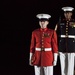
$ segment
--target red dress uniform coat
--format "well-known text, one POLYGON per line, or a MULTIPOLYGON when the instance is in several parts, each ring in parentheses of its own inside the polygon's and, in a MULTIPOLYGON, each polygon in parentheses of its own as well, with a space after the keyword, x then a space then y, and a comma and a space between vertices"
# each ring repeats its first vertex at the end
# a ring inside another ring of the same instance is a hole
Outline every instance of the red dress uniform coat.
POLYGON ((57 36, 55 31, 51 29, 45 28, 47 29, 42 30, 44 29, 37 29, 32 32, 32 36, 30 48, 30 53, 33 53, 32 60, 33 60, 32 63, 33 65, 42 66, 52 66, 53 64, 53 57, 54 55, 53 54, 58 52, 57 41, 57 36), (48 49, 48 50, 44 50, 47 49, 48 49), (39 49, 40 49, 40 50, 39 51, 39 49), (49 49, 50 49, 51 50, 49 50, 49 49))

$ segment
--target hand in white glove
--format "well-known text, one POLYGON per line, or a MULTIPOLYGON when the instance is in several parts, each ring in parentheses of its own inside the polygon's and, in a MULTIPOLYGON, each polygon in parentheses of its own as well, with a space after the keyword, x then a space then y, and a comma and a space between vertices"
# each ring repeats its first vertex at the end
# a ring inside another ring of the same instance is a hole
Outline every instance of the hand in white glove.
POLYGON ((57 61, 54 61, 53 64, 53 66, 56 66, 57 65, 57 61))
POLYGON ((54 53, 54 59, 53 66, 56 66, 57 64, 57 60, 58 54, 56 53, 54 53))
POLYGON ((29 60, 29 65, 32 66, 34 65, 31 64, 31 60, 29 60))
POLYGON ((32 62, 32 57, 33 53, 30 53, 29 61, 29 65, 32 66, 34 66, 30 63, 32 62))

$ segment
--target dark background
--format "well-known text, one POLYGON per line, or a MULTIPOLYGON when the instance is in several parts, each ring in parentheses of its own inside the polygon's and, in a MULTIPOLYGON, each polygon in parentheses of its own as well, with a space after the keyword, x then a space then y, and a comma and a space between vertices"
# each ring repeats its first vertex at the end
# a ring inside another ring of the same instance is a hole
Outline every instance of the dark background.
MULTIPOLYGON (((50 25, 49 23, 48 27, 54 29, 55 26, 59 19, 60 15, 63 17, 63 13, 61 9, 64 6, 73 6, 75 9, 75 5, 74 0, 45 0, 2 0, 4 1, 0 2, 0 75, 27 75, 31 74, 29 75, 34 75, 34 68, 31 66, 29 66, 29 50, 31 38, 31 33, 34 29, 39 28, 38 22, 38 18, 37 20, 36 15, 39 13, 46 13, 51 15, 52 16, 50 20, 50 25)), ((60 75, 60 65, 59 67, 60 63, 58 58, 58 62, 56 67, 54 67, 54 74, 56 74, 60 75)), ((74 18, 75 14, 73 11, 73 16, 74 18)))

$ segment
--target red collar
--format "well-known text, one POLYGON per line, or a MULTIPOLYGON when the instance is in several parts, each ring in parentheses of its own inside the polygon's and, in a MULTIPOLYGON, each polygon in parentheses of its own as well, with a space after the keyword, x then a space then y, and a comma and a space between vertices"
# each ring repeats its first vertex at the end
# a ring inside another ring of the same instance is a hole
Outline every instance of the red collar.
POLYGON ((49 28, 43 28, 45 29, 40 28, 41 31, 45 31, 49 28))

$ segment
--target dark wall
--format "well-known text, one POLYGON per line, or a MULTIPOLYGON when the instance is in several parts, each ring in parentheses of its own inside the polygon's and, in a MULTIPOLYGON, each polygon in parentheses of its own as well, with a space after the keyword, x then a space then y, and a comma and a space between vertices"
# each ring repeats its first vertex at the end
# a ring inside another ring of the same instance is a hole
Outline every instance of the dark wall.
MULTIPOLYGON (((52 16, 50 20, 50 25, 49 23, 48 27, 54 29, 55 26, 59 19, 60 15, 63 17, 63 12, 61 10, 62 7, 65 6, 71 6, 75 7, 75 5, 74 1, 70 0, 72 1, 65 0, 67 1, 63 0, 2 0, 4 1, 0 2, 1 3, 0 8, 0 45, 1 43, 0 48, 0 63, 1 75, 23 75, 28 74, 26 75, 32 74, 34 75, 34 71, 33 67, 29 66, 29 50, 31 38, 31 33, 34 29, 39 28, 38 21, 38 19, 36 17, 37 14, 40 13, 47 13, 51 15, 52 16)), ((60 73, 60 69, 59 65, 60 65, 58 61, 58 66, 56 66, 54 70, 55 70, 55 73, 60 73)), ((74 18, 75 14, 73 11, 73 16, 74 18)))

